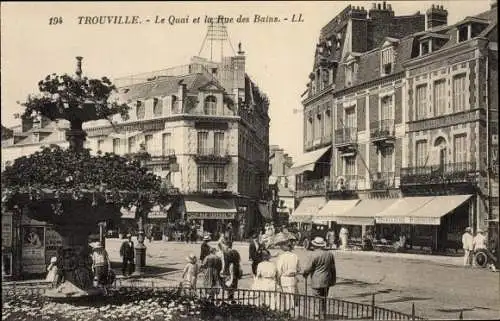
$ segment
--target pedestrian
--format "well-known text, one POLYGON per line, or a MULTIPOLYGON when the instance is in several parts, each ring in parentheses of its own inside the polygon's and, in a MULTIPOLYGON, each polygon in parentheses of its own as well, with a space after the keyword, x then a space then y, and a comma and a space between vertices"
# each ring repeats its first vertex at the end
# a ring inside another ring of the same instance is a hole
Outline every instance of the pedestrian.
POLYGON ((195 255, 191 253, 186 259, 188 262, 185 267, 183 273, 182 277, 183 279, 189 287, 190 288, 194 290, 196 289, 197 281, 197 277, 199 273, 199 267, 197 263, 197 259, 195 255))
MULTIPOLYGON (((488 249, 486 244, 487 240, 483 233, 484 233, 482 229, 478 229, 472 243, 473 247, 473 255, 474 255, 480 250, 488 249)), ((477 266, 476 261, 473 256, 472 262, 473 266, 477 266)))
POLYGON ((51 282, 53 288, 57 287, 59 284, 58 280, 59 278, 59 269, 57 265, 57 257, 51 257, 51 259, 47 269, 48 272, 46 277, 46 281, 51 282))
POLYGON ((228 223, 226 230, 226 240, 230 241, 231 243, 233 240, 233 228, 231 223, 228 223))
POLYGON ((200 258, 200 262, 204 262, 203 261, 205 258, 210 252, 210 247, 208 244, 209 240, 210 242, 210 237, 207 235, 206 234, 203 238, 202 244, 201 245, 200 258))
POLYGON ((108 284, 107 280, 108 280, 109 271, 111 270, 111 265, 107 251, 103 247, 101 242, 97 242, 95 246, 93 251, 92 256, 94 275, 94 280, 97 281, 97 285, 104 287, 108 284))
POLYGON ((258 236, 255 232, 252 236, 252 239, 249 246, 249 260, 252 262, 251 267, 252 271, 252 275, 255 277, 257 269, 258 264, 261 262, 261 258, 262 246, 259 242, 258 240, 258 236))
POLYGON ((464 252, 463 265, 466 266, 470 266, 471 264, 471 254, 473 250, 473 240, 472 231, 471 227, 466 227, 464 234, 462 236, 462 245, 464 252))
POLYGON ((348 245, 348 233, 349 235, 348 229, 343 226, 342 226, 339 233, 339 237, 341 242, 341 248, 342 250, 346 250, 348 245))
POLYGON ((238 251, 232 248, 232 243, 230 240, 228 243, 227 261, 226 263, 228 267, 228 277, 226 280, 225 285, 228 291, 228 298, 232 300, 234 297, 234 293, 238 286, 238 282, 241 278, 243 274, 241 267, 241 259, 240 255, 238 251))
POLYGON ((216 248, 210 248, 210 252, 208 256, 204 260, 202 263, 201 268, 204 272, 204 278, 203 283, 205 288, 208 289, 208 294, 210 298, 213 298, 217 292, 217 288, 221 283, 221 279, 220 275, 222 268, 222 262, 221 258, 216 255, 216 248))
POLYGON ((319 312, 319 318, 324 319, 326 310, 326 298, 328 297, 329 287, 336 285, 336 267, 333 252, 326 249, 326 243, 322 237, 316 237, 310 242, 314 251, 310 261, 308 263, 304 269, 303 274, 304 278, 311 277, 311 287, 313 290, 315 295, 321 297, 319 312))
POLYGON ((292 252, 292 245, 290 239, 280 246, 283 252, 278 256, 276 264, 278 278, 281 289, 284 294, 284 304, 285 310, 293 309, 295 304, 291 305, 294 301, 293 299, 298 292, 298 283, 297 276, 299 275, 300 269, 299 259, 297 255, 292 252))
POLYGON ((331 227, 328 230, 328 232, 326 234, 327 247, 330 249, 334 249, 335 247, 335 233, 331 227))
POLYGON ((259 291, 260 302, 267 306, 271 309, 276 309, 276 294, 278 283, 278 274, 276 266, 274 263, 270 262, 271 255, 268 250, 263 250, 261 255, 262 261, 258 265, 256 274, 252 288, 252 290, 259 291))
POLYGON ((127 240, 122 243, 120 250, 120 255, 122 259, 122 272, 123 276, 131 275, 133 273, 134 269, 134 243, 133 243, 131 234, 130 233, 126 235, 127 239, 127 240))

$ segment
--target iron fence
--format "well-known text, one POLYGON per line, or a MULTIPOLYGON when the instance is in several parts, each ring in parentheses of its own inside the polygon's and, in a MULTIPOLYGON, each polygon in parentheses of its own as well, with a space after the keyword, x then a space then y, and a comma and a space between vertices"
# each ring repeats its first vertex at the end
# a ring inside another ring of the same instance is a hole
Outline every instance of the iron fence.
MULTIPOLYGON (((277 291, 266 291, 245 289, 209 288, 194 288, 179 286, 156 286, 153 280, 125 280, 117 279, 112 287, 121 291, 149 291, 154 290, 155 293, 169 293, 176 292, 181 295, 193 296, 216 305, 227 304, 231 305, 263 307, 275 311, 285 313, 291 318, 304 321, 315 320, 319 318, 326 320, 345 320, 350 319, 363 320, 426 320, 416 315, 414 303, 411 307, 411 313, 405 313, 375 306, 375 294, 372 295, 371 303, 359 303, 328 297, 327 298, 304 294, 288 293, 277 291)), ((35 285, 21 285, 11 284, 2 286, 2 296, 6 295, 21 294, 25 296, 38 297, 42 296, 49 287, 50 283, 41 282, 35 285)))

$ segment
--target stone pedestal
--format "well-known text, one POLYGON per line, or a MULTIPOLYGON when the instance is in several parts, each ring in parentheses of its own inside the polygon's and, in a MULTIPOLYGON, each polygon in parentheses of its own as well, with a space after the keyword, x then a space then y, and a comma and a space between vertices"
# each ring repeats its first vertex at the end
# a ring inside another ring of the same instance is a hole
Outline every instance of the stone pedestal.
POLYGON ((135 248, 135 270, 134 275, 140 275, 144 272, 144 268, 146 264, 146 247, 144 244, 138 243, 135 248))

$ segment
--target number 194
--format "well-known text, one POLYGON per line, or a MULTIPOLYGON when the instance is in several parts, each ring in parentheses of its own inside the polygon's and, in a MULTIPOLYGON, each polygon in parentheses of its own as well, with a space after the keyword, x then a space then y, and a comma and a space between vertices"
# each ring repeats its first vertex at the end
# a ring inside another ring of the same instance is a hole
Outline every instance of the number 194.
POLYGON ((49 20, 49 25, 53 25, 62 24, 63 22, 63 21, 62 17, 50 17, 49 20))

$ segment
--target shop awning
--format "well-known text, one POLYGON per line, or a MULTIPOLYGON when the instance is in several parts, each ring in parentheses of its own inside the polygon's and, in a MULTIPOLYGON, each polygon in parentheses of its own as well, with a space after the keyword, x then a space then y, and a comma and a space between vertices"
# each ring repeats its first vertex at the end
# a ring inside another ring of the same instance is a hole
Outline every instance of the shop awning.
POLYGON ((233 199, 204 198, 199 198, 195 199, 185 199, 185 203, 186 213, 189 219, 234 219, 237 212, 237 210, 233 199))
POLYGON ((332 147, 329 146, 307 153, 301 155, 294 160, 294 164, 292 168, 290 168, 288 175, 292 176, 300 174, 306 171, 313 171, 317 161, 332 147))
POLYGON ((350 210, 360 202, 359 198, 354 200, 332 200, 328 201, 324 207, 313 217, 313 222, 322 222, 337 221, 338 223, 338 218, 342 216, 346 212, 350 210))
POLYGON ((469 199, 473 195, 452 195, 448 196, 438 196, 433 199, 422 207, 419 208, 413 212, 409 213, 411 224, 428 225, 440 225, 440 221, 441 217, 449 213, 461 205, 469 199))
POLYGON ((308 198, 303 198, 299 205, 293 212, 290 219, 293 222, 302 222, 307 223, 312 221, 312 217, 317 214, 320 210, 326 203, 325 197, 306 197, 308 198))
POLYGON ((267 203, 259 203, 258 206, 259 211, 264 218, 268 219, 272 219, 272 215, 270 211, 267 203))
POLYGON ((454 209, 470 198, 471 195, 451 195, 453 196, 421 197, 407 197, 400 199, 384 210, 376 215, 376 223, 381 224, 402 224, 425 225, 440 225, 440 218, 454 209))
POLYGON ((397 201, 397 199, 363 199, 353 207, 345 212, 341 215, 335 216, 335 219, 338 224, 353 225, 375 225, 375 215, 380 212, 387 208, 391 205, 397 201))

